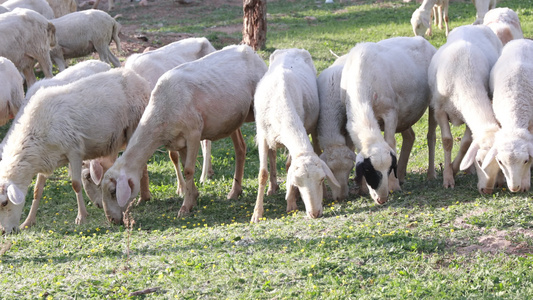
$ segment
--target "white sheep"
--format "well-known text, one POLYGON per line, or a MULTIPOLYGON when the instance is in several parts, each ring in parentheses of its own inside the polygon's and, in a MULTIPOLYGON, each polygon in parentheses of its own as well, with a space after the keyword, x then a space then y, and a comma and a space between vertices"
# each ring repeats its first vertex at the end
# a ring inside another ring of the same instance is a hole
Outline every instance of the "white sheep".
MULTIPOLYGON (((316 144, 316 127, 319 111, 319 103, 316 79, 316 70, 309 52, 303 49, 285 49, 274 51, 270 57, 270 65, 268 71, 258 84, 254 100, 254 111, 257 131, 256 138, 259 154, 260 164, 258 180, 259 186, 252 222, 259 222, 263 215, 263 202, 268 174, 267 167, 269 150, 275 154, 277 147, 283 146, 288 149, 291 160, 287 173, 286 191, 287 211, 297 210, 296 199, 296 191, 299 191, 309 217, 316 218, 322 215, 323 180, 327 177, 331 184, 339 186, 333 174, 325 162, 321 160, 315 152, 307 134, 312 134, 316 144)), ((269 168, 275 169, 275 164, 269 168)))
POLYGON ((23 79, 20 73, 12 62, 4 57, 0 57, 0 82, 2 82, 2 89, 0 89, 0 126, 4 125, 17 114, 24 101, 23 79))
POLYGON ((490 88, 493 94, 493 106, 495 115, 502 128, 496 133, 493 145, 483 161, 482 168, 485 168, 496 160, 504 174, 510 191, 515 192, 521 191, 526 192, 530 189, 531 171, 530 172, 533 156, 533 41, 526 39, 519 39, 508 43, 503 49, 500 57, 492 69, 490 79, 490 88))
POLYGON ((178 215, 185 216, 196 203, 198 192, 194 184, 194 173, 196 159, 201 140, 207 139, 212 141, 231 136, 234 144, 236 156, 236 167, 232 189, 228 195, 228 199, 235 199, 241 194, 246 146, 240 128, 250 112, 256 85, 267 69, 265 62, 247 45, 226 47, 197 60, 183 64, 167 72, 160 77, 138 127, 124 152, 105 174, 102 184, 104 210, 108 219, 112 222, 118 223, 122 222, 122 214, 139 190, 139 180, 142 166, 161 144, 171 151, 179 151, 184 164, 184 172, 186 183, 184 201, 178 215))
POLYGON ((388 39, 375 43, 359 43, 350 51, 342 73, 341 84, 341 96, 346 103, 347 129, 358 151, 356 159, 356 181, 362 183, 363 176, 373 198, 377 204, 386 203, 390 190, 401 190, 400 185, 405 179, 408 160, 415 138, 414 132, 411 126, 420 119, 428 107, 430 98, 430 93, 427 81, 427 70, 431 59, 436 50, 428 41, 421 37, 400 37, 388 39), (401 132, 403 139, 400 158, 397 164, 395 132, 401 132), (384 136, 380 133, 384 130, 384 136))
POLYGON ((490 10, 496 8, 496 7, 498 0, 472 0, 473 3, 476 9, 476 19, 473 24, 474 25, 478 25, 483 23, 483 20, 486 13, 490 10))
POLYGON ((434 23, 440 28, 438 29, 443 29, 442 21, 444 21, 446 32, 445 30, 446 37, 449 33, 449 21, 448 14, 449 0, 424 0, 419 8, 414 11, 411 18, 411 23, 415 36, 432 35, 431 23, 431 19, 434 18, 434 23))
MULTIPOLYGON (((489 77, 491 69, 501 53, 502 43, 489 27, 482 25, 465 25, 452 30, 446 43, 441 46, 433 58, 429 70, 429 82, 432 94, 431 106, 435 111, 435 118, 440 127, 445 158, 443 174, 443 186, 447 188, 455 186, 454 176, 459 169, 464 170, 474 164, 478 174, 478 190, 482 193, 492 193, 499 171, 498 165, 494 163, 481 169, 482 162, 494 141, 494 134, 500 129, 492 109, 491 101, 489 97, 489 77), (466 123, 467 128, 461 142, 459 153, 452 164, 451 155, 453 143, 449 122, 456 126, 466 123)), ((435 140, 433 137, 428 143, 430 147, 434 147, 435 140)), ((434 166, 431 161, 428 170, 434 172, 434 166)))
POLYGON ((52 9, 55 18, 58 18, 70 13, 77 11, 77 4, 76 0, 46 0, 52 9))
POLYGON ((107 13, 99 10, 90 9, 88 10, 71 13, 56 19, 51 20, 56 29, 57 46, 53 48, 50 54, 52 59, 55 63, 60 71, 64 70, 67 67, 65 59, 81 57, 88 55, 96 51, 102 61, 109 63, 116 67, 122 66, 119 60, 110 50, 109 45, 112 40, 115 42, 118 52, 121 52, 120 39, 118 35, 121 27, 119 23, 107 13))
POLYGON ((0 223, 6 232, 16 229, 22 213, 28 186, 36 174, 50 174, 58 167, 69 164, 71 177, 78 204, 77 225, 86 221, 87 213, 82 194, 81 173, 82 161, 109 155, 117 156, 118 152, 125 144, 135 129, 149 99, 150 90, 147 82, 131 70, 120 68, 93 75, 66 85, 39 89, 24 108, 23 112, 16 119, 3 151, 3 156, 0 162, 0 223))
POLYGON ((33 10, 17 8, 12 11, 6 13, 0 14, 0 50, 0 55, 10 60, 24 76, 28 87, 34 84, 36 79, 33 69, 35 64, 35 60, 38 61, 46 78, 53 78, 52 69, 52 63, 50 57, 50 48, 56 45, 55 34, 55 26, 44 17, 33 10))
POLYGON ((0 5, 5 8, 11 11, 17 8, 23 8, 32 10, 37 12, 49 20, 54 18, 54 13, 52 9, 46 0, 9 0, 0 5))
MULTIPOLYGON (((184 63, 198 59, 217 50, 212 45, 204 36, 200 38, 189 38, 174 42, 158 49, 139 54, 133 54, 127 58, 124 67, 132 69, 148 81, 153 89, 161 75, 167 71, 184 63)), ((211 141, 204 140, 202 143, 202 151, 204 160, 200 182, 206 182, 208 177, 213 174, 211 162, 211 141)), ((183 190, 185 186, 185 181, 181 172, 179 162, 175 165, 177 180, 177 194, 183 195, 183 190)), ((179 152, 169 153, 172 161, 177 163, 179 160, 179 152)))
POLYGON ((317 126, 318 141, 323 152, 320 157, 329 167, 340 186, 340 188, 332 184, 330 186, 333 200, 340 200, 348 198, 349 188, 348 183, 350 174, 353 168, 356 157, 354 152, 355 147, 346 129, 346 105, 341 99, 341 91, 340 84, 342 72, 347 56, 345 55, 340 57, 329 67, 321 72, 317 79, 317 83, 320 105, 319 116, 317 126))
POLYGON ((483 20, 483 24, 491 28, 494 33, 499 37, 502 42, 503 46, 511 40, 516 39, 523 38, 523 34, 518 16, 512 9, 506 8, 495 8, 488 11, 485 15, 483 20))

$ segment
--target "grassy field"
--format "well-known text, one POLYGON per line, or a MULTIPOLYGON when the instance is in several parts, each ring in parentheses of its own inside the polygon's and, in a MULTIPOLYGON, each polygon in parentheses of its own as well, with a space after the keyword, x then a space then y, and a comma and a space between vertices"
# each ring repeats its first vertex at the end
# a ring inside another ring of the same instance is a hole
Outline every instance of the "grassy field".
MULTIPOLYGON (((436 160, 439 179, 426 181, 427 159, 427 116, 416 125, 417 140, 413 150, 403 191, 393 194, 387 204, 378 207, 371 198, 352 195, 347 201, 335 202, 325 199, 324 217, 314 220, 305 217, 303 203, 299 202, 300 212, 286 214, 284 153, 278 150, 280 193, 265 198, 265 220, 257 224, 250 224, 257 191, 258 162, 254 124, 244 124, 243 131, 248 148, 242 197, 236 201, 225 200, 231 186, 234 166, 233 147, 230 138, 213 142, 214 177, 204 185, 198 183, 200 194, 198 205, 188 218, 176 218, 183 198, 176 196, 175 172, 164 150, 157 151, 149 161, 152 201, 135 206, 131 214, 135 222, 132 226, 113 226, 107 222, 102 211, 88 203, 89 223, 75 226, 76 204, 66 168, 59 169, 47 183, 35 226, 16 234, 2 237, 0 253, 0 299, 385 299, 531 299, 533 295, 533 222, 531 193, 512 194, 502 187, 486 197, 477 192, 475 175, 458 174, 455 189, 443 189, 439 163, 444 162, 439 140, 436 160)), ((419 4, 388 1, 377 3, 373 1, 341 2, 329 5, 309 0, 268 2, 268 25, 267 48, 259 53, 266 59, 274 49, 296 47, 310 50, 319 73, 336 59, 329 50, 342 55, 359 41, 376 41, 395 36, 410 36, 412 32, 409 22, 411 14, 419 4)), ((216 26, 229 26, 242 23, 242 8, 225 4, 214 11, 205 0, 189 8, 206 17, 201 19, 176 18, 159 20, 150 14, 129 19, 126 13, 134 8, 125 4, 117 5, 117 11, 125 14, 121 22, 125 25, 139 22, 145 32, 186 32, 196 36, 208 36, 219 49, 225 40, 240 40, 240 33, 229 33, 207 30, 216 26)), ((450 3, 450 28, 471 23, 475 20, 475 10, 470 0, 450 3)), ((500 1, 499 6, 512 8, 520 14, 524 35, 531 38, 533 29, 532 1, 500 1)), ((445 42, 444 32, 435 28, 430 42, 437 47, 445 42)), ((32 193, 30 189, 23 219, 29 211, 32 193)), ((456 148, 463 128, 455 128, 456 148)), ((196 179, 200 176, 201 158, 197 165, 196 179)))

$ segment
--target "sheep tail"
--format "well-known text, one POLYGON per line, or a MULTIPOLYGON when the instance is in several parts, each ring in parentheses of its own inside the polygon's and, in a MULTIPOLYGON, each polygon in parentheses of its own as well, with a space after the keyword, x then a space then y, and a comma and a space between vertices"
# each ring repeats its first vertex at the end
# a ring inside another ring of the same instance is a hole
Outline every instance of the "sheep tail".
POLYGON ((121 25, 117 22, 116 21, 113 27, 112 36, 113 41, 115 42, 118 53, 120 53, 122 52, 121 48, 120 39, 118 35, 120 31, 121 27, 121 25))

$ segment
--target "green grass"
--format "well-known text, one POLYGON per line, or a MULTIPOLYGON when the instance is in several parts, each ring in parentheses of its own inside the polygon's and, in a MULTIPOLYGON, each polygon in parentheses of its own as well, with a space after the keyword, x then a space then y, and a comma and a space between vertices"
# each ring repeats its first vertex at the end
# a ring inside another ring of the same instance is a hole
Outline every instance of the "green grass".
MULTIPOLYGON (((299 202, 300 212, 286 214, 284 155, 278 150, 278 170, 281 192, 265 198, 265 220, 257 224, 250 224, 257 191, 258 162, 254 124, 244 124, 243 131, 248 148, 242 195, 239 200, 227 200, 234 168, 233 148, 230 138, 213 142, 214 178, 200 187, 198 205, 188 218, 176 218, 183 199, 175 194, 175 175, 166 153, 158 150, 149 161, 152 201, 135 206, 132 213, 135 223, 131 228, 109 225, 101 210, 89 204, 89 223, 75 226, 76 204, 66 168, 59 169, 47 183, 35 226, 18 234, 3 237, 0 261, 0 299, 13 299, 320 299, 530 299, 533 295, 533 222, 531 193, 512 194, 505 189, 496 189, 494 195, 482 196, 477 192, 475 175, 458 174, 455 189, 442 189, 439 164, 444 161, 439 142, 436 161, 439 179, 426 181, 427 159, 427 115, 415 127, 417 140, 412 152, 407 179, 402 192, 394 193, 387 204, 378 207, 369 197, 352 196, 342 203, 324 199, 324 217, 314 220, 305 217, 303 204, 299 202), (156 292, 142 296, 129 297, 130 292, 159 287, 156 292)), ((396 1, 373 4, 339 3, 319 6, 313 1, 277 1, 268 3, 269 27, 267 47, 259 53, 266 59, 275 48, 304 47, 312 54, 319 72, 335 60, 328 50, 343 55, 359 41, 378 41, 392 36, 411 35, 409 16, 419 4, 396 1), (317 20, 307 21, 305 16, 313 16, 317 20)), ((140 20, 148 30, 190 32, 197 36, 213 34, 205 28, 240 22, 242 11, 228 6, 215 14, 207 6, 205 13, 208 18, 200 20, 140 20)), ((452 2, 450 9, 450 24, 452 28, 473 22, 475 11, 470 2, 452 2)), ((533 30, 532 1, 501 1, 499 6, 508 6, 519 12, 524 33, 528 38, 533 30)), ((437 28, 429 39, 437 48, 445 42, 444 33, 437 28)), ((23 217, 29 212, 32 192, 30 187, 23 217)), ((454 136, 459 137, 464 128, 454 128, 454 136)), ((200 160, 195 177, 199 180, 200 160)), ((203 5, 190 8, 201 10, 203 5)))

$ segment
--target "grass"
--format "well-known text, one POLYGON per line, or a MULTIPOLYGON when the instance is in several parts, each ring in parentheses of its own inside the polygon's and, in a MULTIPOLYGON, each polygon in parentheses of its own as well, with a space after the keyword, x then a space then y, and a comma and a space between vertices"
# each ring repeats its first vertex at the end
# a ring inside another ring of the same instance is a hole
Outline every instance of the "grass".
MULTIPOLYGON (((402 192, 395 193, 387 204, 378 207, 369 197, 352 196, 342 203, 324 199, 324 217, 312 221, 305 217, 303 204, 299 202, 299 212, 285 213, 284 182, 279 194, 265 198, 265 221, 250 225, 257 189, 258 163, 254 124, 244 124, 243 131, 248 148, 242 197, 234 202, 224 199, 230 189, 234 166, 233 149, 230 139, 213 142, 214 178, 200 187, 198 205, 188 218, 176 218, 183 198, 175 195, 175 175, 166 153, 158 150, 149 161, 152 201, 133 207, 132 214, 135 224, 129 227, 109 225, 100 209, 88 204, 89 223, 75 226, 76 206, 66 168, 59 169, 47 183, 35 226, 18 234, 2 237, 0 253, 0 299, 354 299, 530 299, 533 294, 532 192, 513 194, 504 189, 496 189, 494 195, 482 196, 477 192, 475 175, 458 174, 455 189, 443 189, 441 173, 436 181, 427 181, 424 174, 427 169, 427 115, 415 126, 417 138, 411 157, 407 179, 402 192), (129 294, 155 287, 155 292, 138 296, 129 294)), ((395 2, 340 2, 330 5, 308 1, 276 1, 268 3, 269 21, 267 48, 259 52, 266 59, 275 48, 302 47, 310 51, 320 72, 335 60, 328 50, 343 54, 359 41, 378 41, 392 36, 411 35, 409 17, 418 4, 395 2), (317 19, 308 21, 306 15, 317 19)), ((211 15, 209 6, 191 7, 210 16, 202 20, 139 20, 150 30, 189 32, 199 36, 213 33, 205 28, 239 22, 243 12, 231 6, 211 15)), ((473 22, 475 12, 470 2, 452 2, 450 9, 450 24, 452 28, 473 22)), ((532 36, 531 1, 501 1, 498 6, 508 6, 519 12, 525 36, 532 36)), ((429 41, 438 48, 446 41, 443 32, 437 29, 429 41)), ((284 156, 281 152, 278 158, 279 181, 285 181, 284 156)), ((30 187, 23 218, 28 213, 32 195, 30 187)), ((437 164, 444 160, 438 143, 437 164)), ((458 138, 464 128, 454 128, 454 134, 458 138)), ((195 178, 200 175, 200 161, 195 178)), ((120 10, 132 9, 118 6, 120 10)))

